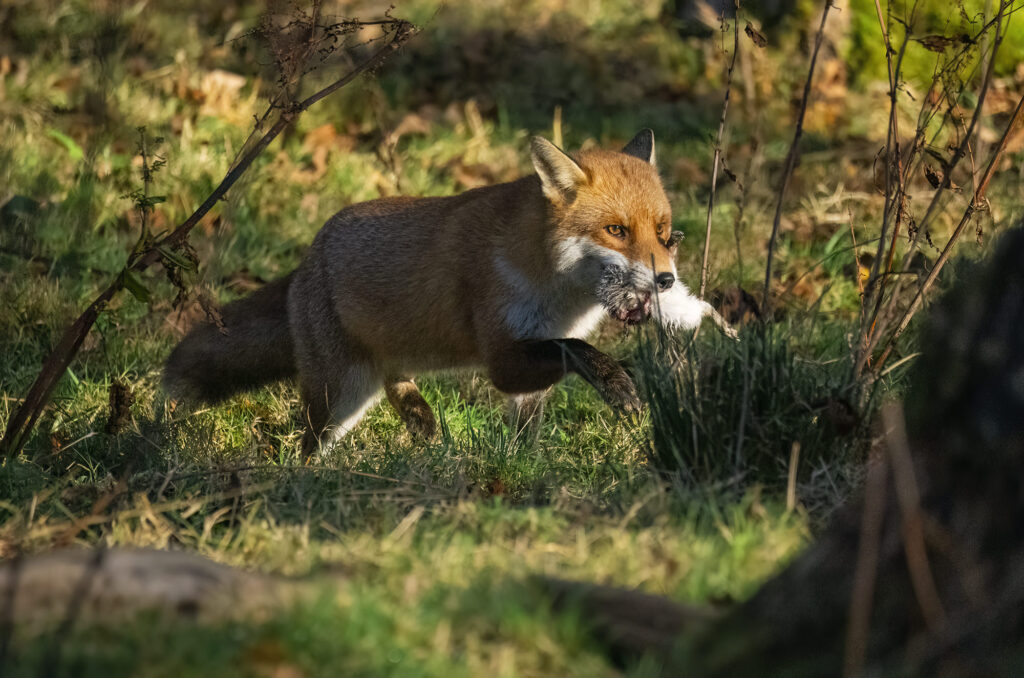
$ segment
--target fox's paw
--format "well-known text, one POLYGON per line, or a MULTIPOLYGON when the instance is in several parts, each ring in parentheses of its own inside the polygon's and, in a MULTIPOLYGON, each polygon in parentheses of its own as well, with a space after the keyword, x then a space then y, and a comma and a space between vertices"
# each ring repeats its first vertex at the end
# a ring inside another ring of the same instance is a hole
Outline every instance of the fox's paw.
POLYGON ((436 430, 436 424, 434 415, 430 407, 412 380, 404 378, 395 378, 385 382, 385 392, 388 400, 394 408, 411 435, 428 440, 434 437, 436 430))
POLYGON ((619 369, 605 380, 601 389, 601 394, 603 398, 611 407, 624 413, 639 413, 643 406, 635 384, 630 376, 623 370, 619 369))
POLYGON ((414 436, 429 440, 435 436, 436 430, 436 421, 433 413, 426 401, 422 399, 418 402, 405 402, 401 417, 409 433, 414 436))

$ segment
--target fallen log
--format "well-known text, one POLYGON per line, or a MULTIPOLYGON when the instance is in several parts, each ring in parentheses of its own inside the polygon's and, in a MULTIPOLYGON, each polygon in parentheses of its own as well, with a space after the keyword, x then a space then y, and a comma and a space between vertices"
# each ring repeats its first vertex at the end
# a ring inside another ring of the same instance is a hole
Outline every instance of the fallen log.
POLYGON ((299 581, 267 576, 230 567, 192 553, 146 549, 63 549, 28 557, 19 557, 0 564, 0 616, 25 627, 66 618, 90 620, 126 619, 144 610, 154 610, 169 615, 205 620, 247 617, 276 610, 297 600, 307 586, 299 581))

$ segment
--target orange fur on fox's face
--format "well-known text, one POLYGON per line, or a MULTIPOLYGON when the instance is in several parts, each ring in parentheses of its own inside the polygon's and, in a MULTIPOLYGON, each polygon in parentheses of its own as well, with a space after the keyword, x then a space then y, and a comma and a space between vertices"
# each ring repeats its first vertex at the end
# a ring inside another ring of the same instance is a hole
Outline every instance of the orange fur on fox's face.
POLYGON ((653 166, 642 160, 624 154, 605 151, 592 151, 578 155, 577 161, 587 176, 587 181, 578 188, 574 201, 566 207, 563 224, 571 228, 575 235, 591 238, 598 245, 621 254, 631 261, 652 268, 654 276, 663 273, 674 273, 673 259, 674 250, 671 246, 671 209, 657 173, 653 166))
POLYGON ((534 138, 533 159, 545 195, 552 205, 555 247, 559 254, 556 267, 565 274, 570 273, 576 284, 589 289, 613 317, 628 323, 640 322, 650 315, 654 294, 668 292, 675 283, 674 244, 669 203, 656 170, 653 133, 644 129, 621 152, 585 151, 571 157, 543 138, 534 138))

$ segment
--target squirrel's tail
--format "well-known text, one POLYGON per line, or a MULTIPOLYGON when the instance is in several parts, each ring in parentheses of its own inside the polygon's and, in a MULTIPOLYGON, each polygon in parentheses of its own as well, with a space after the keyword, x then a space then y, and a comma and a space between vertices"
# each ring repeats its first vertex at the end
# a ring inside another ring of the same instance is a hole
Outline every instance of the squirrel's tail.
POLYGON ((192 329, 172 352, 165 365, 163 381, 165 388, 173 398, 211 403, 223 400, 236 393, 293 376, 297 373, 287 311, 287 294, 292 274, 270 283, 251 295, 226 305, 222 310, 223 329, 211 322, 205 322, 192 329))

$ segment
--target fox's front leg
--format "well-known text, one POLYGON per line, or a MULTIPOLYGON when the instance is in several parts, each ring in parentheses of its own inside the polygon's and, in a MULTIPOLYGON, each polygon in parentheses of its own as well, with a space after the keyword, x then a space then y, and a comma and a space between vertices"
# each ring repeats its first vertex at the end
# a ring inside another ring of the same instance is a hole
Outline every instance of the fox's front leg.
POLYGON ((576 373, 593 386, 610 406, 628 412, 640 411, 641 403, 635 385, 627 373, 614 359, 582 340, 568 338, 564 339, 518 341, 512 342, 492 352, 488 360, 489 377, 499 390, 513 394, 540 391, 554 384, 570 373, 576 373))

